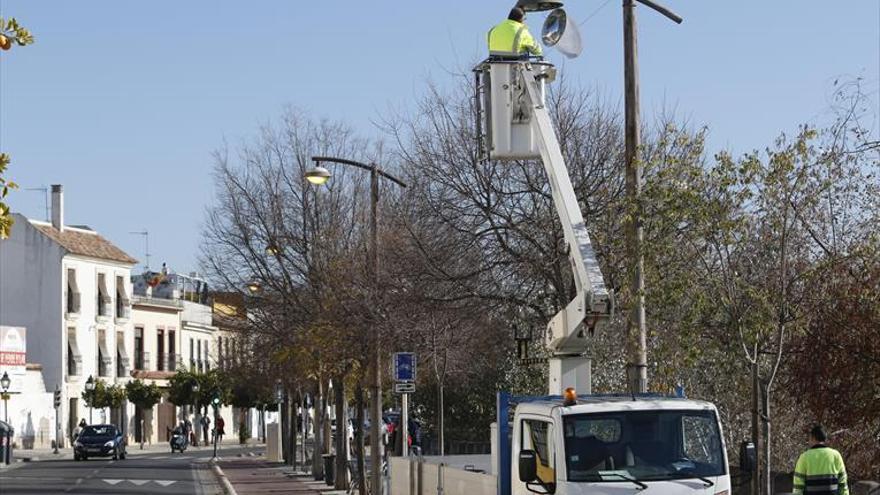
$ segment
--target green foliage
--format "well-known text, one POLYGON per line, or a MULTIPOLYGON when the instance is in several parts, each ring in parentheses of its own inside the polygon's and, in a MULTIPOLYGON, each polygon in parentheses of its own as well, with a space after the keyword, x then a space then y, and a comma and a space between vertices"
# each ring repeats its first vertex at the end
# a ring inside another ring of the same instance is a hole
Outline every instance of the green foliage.
POLYGON ((125 389, 128 399, 131 402, 141 409, 151 409, 154 405, 158 403, 162 395, 160 388, 155 383, 147 384, 139 379, 126 383, 125 389))
POLYGON ((221 405, 230 403, 231 393, 228 377, 218 369, 213 369, 207 372, 202 373, 185 370, 180 370, 170 379, 168 395, 169 401, 178 406, 199 404, 201 406, 209 405, 216 393, 220 396, 221 405), (193 392, 193 384, 198 384, 199 389, 197 393, 193 392))
POLYGON ((114 385, 109 385, 104 381, 100 379, 95 381, 95 386, 92 391, 84 390, 81 395, 82 399, 88 407, 97 408, 118 408, 122 406, 126 399, 126 391, 122 386, 114 385))
POLYGON ((19 24, 16 18, 5 19, 0 16, 0 35, 7 37, 20 46, 25 46, 34 43, 34 38, 30 31, 19 24))
POLYGON ((10 234, 13 221, 8 204, 4 200, 10 191, 18 188, 16 183, 4 177, 4 174, 11 160, 8 154, 0 153, 0 239, 8 238, 10 234))

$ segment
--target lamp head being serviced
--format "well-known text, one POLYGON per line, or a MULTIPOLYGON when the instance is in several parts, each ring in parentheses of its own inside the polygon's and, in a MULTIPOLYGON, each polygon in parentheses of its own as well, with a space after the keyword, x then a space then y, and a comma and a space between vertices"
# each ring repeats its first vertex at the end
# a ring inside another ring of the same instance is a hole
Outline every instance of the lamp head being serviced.
POLYGON ((557 9, 563 6, 563 2, 559 1, 524 0, 518 0, 516 6, 527 12, 537 12, 557 9))
POLYGON ((542 41, 546 47, 554 47, 561 53, 569 58, 575 58, 580 55, 583 49, 581 36, 576 23, 572 22, 564 9, 559 8, 552 11, 547 17, 542 28, 542 41))

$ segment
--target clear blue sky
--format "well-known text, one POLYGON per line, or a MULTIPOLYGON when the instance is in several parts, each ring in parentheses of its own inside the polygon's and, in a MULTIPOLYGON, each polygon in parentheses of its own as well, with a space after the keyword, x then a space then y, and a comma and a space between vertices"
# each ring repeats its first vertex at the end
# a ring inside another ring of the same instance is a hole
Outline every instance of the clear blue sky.
MULTIPOLYGON (((375 2, 278 0, 228 1, 181 0, 123 1, 0 0, 0 15, 16 17, 35 33, 37 44, 0 54, 0 148, 14 157, 10 175, 25 188, 61 182, 65 186, 67 223, 90 225, 137 258, 143 258, 143 240, 127 232, 149 229, 154 267, 164 261, 180 272, 195 269, 201 221, 212 198, 211 154, 225 139, 232 145, 253 135, 259 125, 277 117, 288 103, 310 110, 315 116, 346 120, 367 136, 376 133, 369 122, 392 105, 405 105, 419 95, 427 79, 449 84, 448 68, 465 68, 483 54, 485 30, 505 16, 512 0, 380 1, 375 2)), ((782 131, 823 118, 832 81, 839 76, 864 76, 876 91, 880 72, 880 2, 873 0, 837 2, 793 0, 663 0, 686 19, 679 27, 645 8, 639 8, 642 104, 646 119, 662 108, 671 108, 694 124, 710 126, 710 147, 743 151, 766 146, 782 131)), ((605 4, 582 28, 586 51, 581 58, 566 63, 564 70, 583 84, 599 88, 616 103, 622 96, 621 0, 567 1, 568 12, 580 22, 605 4)), ((34 218, 44 218, 43 197, 40 192, 16 191, 11 198, 13 209, 34 218)), ((533 33, 540 30, 541 15, 529 16, 533 33)))

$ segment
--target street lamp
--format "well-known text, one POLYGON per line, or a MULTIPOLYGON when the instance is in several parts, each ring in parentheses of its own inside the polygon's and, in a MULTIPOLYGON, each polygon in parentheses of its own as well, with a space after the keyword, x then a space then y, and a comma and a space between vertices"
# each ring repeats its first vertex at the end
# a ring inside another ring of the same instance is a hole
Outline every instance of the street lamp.
MULTIPOLYGON (((403 181, 382 170, 375 164, 366 164, 356 161, 332 157, 312 156, 315 166, 305 173, 305 179, 313 184, 320 185, 326 183, 330 177, 329 171, 321 166, 321 162, 330 162, 355 167, 369 172, 371 181, 370 252, 369 268, 371 281, 374 289, 374 295, 378 288, 378 224, 379 180, 380 176, 402 187, 408 187, 403 181)), ((381 493, 381 483, 380 428, 382 413, 380 360, 380 327, 372 321, 371 364, 371 387, 372 392, 371 405, 370 438, 370 452, 372 468, 372 486, 380 488, 375 493, 381 493)))
POLYGON ((311 183, 315 185, 323 185, 330 179, 331 175, 329 171, 325 168, 316 163, 316 166, 309 170, 305 174, 305 178, 311 183))
POLYGON ((95 381, 92 375, 90 375, 85 384, 85 389, 88 393, 89 397, 89 424, 92 424, 92 416, 94 397, 95 381))
POLYGON ((248 282, 247 287, 248 291, 252 294, 256 294, 260 292, 262 289, 261 283, 260 282, 256 280, 251 280, 253 281, 248 282))
MULTIPOLYGON (((197 419, 199 414, 198 394, 200 390, 199 382, 193 379, 191 383, 191 389, 194 396, 194 400, 195 412, 194 419, 197 419)), ((193 426, 196 434, 194 436, 193 446, 198 446, 199 430, 199 425, 197 420, 193 426)))
POLYGON ((5 418, 5 422, 8 423, 8 401, 9 397, 8 390, 11 384, 11 380, 8 375, 8 373, 4 371, 2 378, 0 378, 0 388, 2 388, 2 396, 4 403, 5 418))

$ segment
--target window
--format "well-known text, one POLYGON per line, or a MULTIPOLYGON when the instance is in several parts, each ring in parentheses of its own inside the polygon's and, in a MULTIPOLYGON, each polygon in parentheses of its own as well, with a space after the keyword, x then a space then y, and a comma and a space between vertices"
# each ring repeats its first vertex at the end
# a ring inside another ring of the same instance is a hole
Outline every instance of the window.
POLYGON ((82 357, 78 347, 76 336, 76 327, 69 327, 67 333, 68 348, 67 361, 67 368, 68 376, 79 376, 81 373, 81 365, 82 357))
POLYGON ((205 371, 209 371, 210 370, 210 366, 209 341, 206 340, 204 343, 204 356, 205 354, 204 361, 205 371))
POLYGON ((176 331, 172 328, 168 328, 168 354, 169 358, 168 371, 176 371, 178 366, 178 357, 176 353, 176 331))
POLYGON ((143 332, 144 332, 143 327, 135 327, 134 348, 135 369, 140 370, 145 370, 147 358, 144 348, 143 332))
POLYGON ((124 332, 117 332, 116 344, 117 354, 117 377, 125 377, 128 373, 128 369, 130 362, 127 351, 124 338, 124 332))
POLYGON ((190 365, 191 371, 195 371, 196 364, 195 360, 195 356, 194 351, 195 353, 194 341, 191 337, 189 340, 190 358, 190 365))
POLYGON ((105 273, 98 273, 97 298, 97 315, 100 317, 109 317, 112 300, 107 289, 105 273))
POLYGON ((129 299, 126 292, 125 281, 123 276, 116 276, 116 318, 122 319, 126 319, 130 318, 131 308, 129 299))
POLYGON ((538 479, 544 483, 555 483, 555 464, 553 428, 552 424, 546 421, 529 419, 523 419, 522 425, 521 450, 532 450, 536 452, 537 460, 537 471, 538 479))
POLYGON ((682 420, 683 448, 683 458, 698 464, 719 465, 723 462, 716 423, 711 418, 704 416, 683 416, 682 420))
POLYGON ((78 314, 80 311, 80 294, 76 279, 76 271, 73 269, 67 269, 67 281, 66 312, 69 314, 78 314))
POLYGON ((620 475, 642 481, 654 481, 717 476, 725 473, 721 440, 714 412, 703 410, 635 410, 615 412, 568 415, 563 417, 563 422, 568 481, 629 482, 620 475))
POLYGON ((198 339, 197 344, 197 368, 199 372, 203 371, 202 356, 202 341, 198 339))
POLYGON ((167 361, 165 353, 165 332, 163 328, 157 328, 157 371, 164 371, 166 367, 167 361))
POLYGON ((97 352, 98 360, 97 364, 98 370, 98 375, 104 377, 110 376, 110 372, 112 365, 112 356, 109 352, 106 343, 106 334, 105 330, 98 330, 97 337, 98 340, 97 345, 98 349, 97 352))
POLYGON ((223 365, 224 367, 223 358, 223 337, 218 337, 218 362, 222 369, 223 365))

